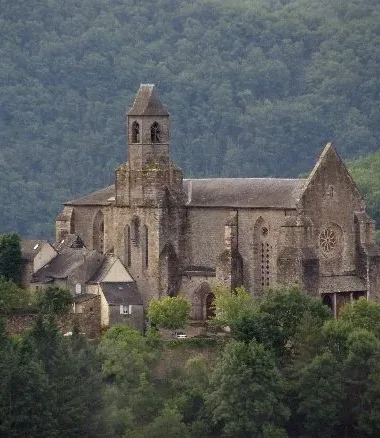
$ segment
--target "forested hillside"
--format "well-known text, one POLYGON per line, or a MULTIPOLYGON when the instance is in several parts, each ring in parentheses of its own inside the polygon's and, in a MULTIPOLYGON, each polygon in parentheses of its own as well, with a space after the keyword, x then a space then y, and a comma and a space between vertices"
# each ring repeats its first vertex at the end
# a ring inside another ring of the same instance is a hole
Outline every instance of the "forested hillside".
POLYGON ((333 140, 344 158, 351 158, 369 153, 378 147, 380 132, 380 109, 378 104, 380 52, 380 3, 376 0, 239 0, 64 0, 0 0, 0 197, 1 201, 0 228, 1 232, 16 231, 25 236, 50 236, 61 202, 112 182, 114 168, 126 159, 124 114, 141 82, 154 82, 172 116, 172 157, 183 168, 186 176, 295 176, 310 169, 319 151, 328 140, 333 140))

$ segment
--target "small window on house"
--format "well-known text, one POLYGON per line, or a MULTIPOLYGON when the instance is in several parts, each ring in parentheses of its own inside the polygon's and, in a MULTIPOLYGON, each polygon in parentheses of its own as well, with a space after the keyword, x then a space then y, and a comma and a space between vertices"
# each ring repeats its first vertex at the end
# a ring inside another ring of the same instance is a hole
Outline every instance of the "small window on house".
POLYGON ((160 125, 156 122, 154 122, 151 127, 151 142, 154 143, 160 143, 161 133, 160 125))
POLYGON ((78 294, 76 295, 81 294, 81 284, 79 283, 77 283, 75 287, 75 293, 78 294))
POLYGON ((125 305, 120 305, 120 315, 129 315, 130 311, 129 313, 129 307, 131 306, 125 305))
POLYGON ((139 143, 140 141, 140 128, 139 123, 135 121, 132 125, 132 143, 139 143))

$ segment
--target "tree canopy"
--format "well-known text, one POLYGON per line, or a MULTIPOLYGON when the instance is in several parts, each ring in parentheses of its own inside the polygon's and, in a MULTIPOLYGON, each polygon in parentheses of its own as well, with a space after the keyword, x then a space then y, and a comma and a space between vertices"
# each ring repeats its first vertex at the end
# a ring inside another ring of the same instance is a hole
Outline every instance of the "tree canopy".
POLYGON ((25 236, 50 236, 61 202, 111 183, 115 166, 125 161, 124 115, 126 106, 131 105, 140 82, 156 83, 163 101, 172 115, 172 159, 183 168, 186 176, 295 176, 310 169, 324 144, 332 139, 345 159, 375 151, 379 144, 378 76, 380 47, 378 29, 380 5, 374 0, 353 1, 283 0, 234 1, 230 0, 163 0, 142 2, 110 0, 28 0, 2 0, 0 11, 0 51, 2 62, 0 70, 0 196, 3 205, 0 227, 4 232, 15 231, 25 236))

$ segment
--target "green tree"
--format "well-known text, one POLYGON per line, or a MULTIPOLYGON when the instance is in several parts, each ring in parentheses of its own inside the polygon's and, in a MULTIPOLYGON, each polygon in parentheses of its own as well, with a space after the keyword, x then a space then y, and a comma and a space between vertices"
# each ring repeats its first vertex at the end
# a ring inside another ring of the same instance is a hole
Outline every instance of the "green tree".
POLYGON ((41 291, 38 297, 37 301, 37 305, 39 309, 42 313, 48 314, 63 315, 69 312, 72 301, 72 296, 69 290, 61 288, 57 286, 50 286, 45 290, 41 291))
POLYGON ((215 324, 234 326, 236 322, 241 319, 246 315, 250 315, 257 308, 254 297, 243 287, 236 288, 232 291, 227 287, 221 285, 214 288, 213 291, 215 298, 214 302, 216 318, 215 319, 215 324))
MULTIPOLYGON (((158 438, 181 437, 186 438, 189 436, 186 425, 182 422, 181 416, 178 411, 172 408, 166 407, 160 413, 144 430, 143 433, 139 433, 138 436, 140 438, 158 438)), ((128 433, 125 438, 129 437, 128 433)))
POLYGON ((19 237, 16 233, 11 233, 0 236, 0 276, 7 280, 15 282, 17 284, 19 284, 21 279, 22 259, 21 250, 21 242, 19 237))
POLYGON ((18 286, 13 282, 4 278, 0 278, 0 313, 8 313, 13 310, 24 308, 24 309, 28 307, 30 295, 28 291, 18 286))
POLYGON ((345 388, 342 373, 341 365, 329 351, 315 357, 311 362, 303 368, 299 376, 298 385, 298 397, 299 401, 298 412, 302 416, 298 418, 298 422, 302 423, 309 436, 319 436, 328 437, 333 435, 336 426, 340 425, 341 421, 341 412, 344 406, 344 392, 345 388))
POLYGON ((174 297, 154 298, 149 302, 148 313, 148 317, 152 324, 158 325, 163 328, 172 329, 184 328, 188 322, 191 306, 188 300, 181 296, 174 297))
POLYGON ((234 437, 240 436, 273 437, 286 436, 284 427, 290 412, 284 403, 285 383, 276 366, 271 353, 265 350, 264 346, 255 342, 246 343, 232 340, 226 347, 217 362, 210 383, 210 389, 206 396, 206 408, 215 427, 220 430, 223 436, 234 437))

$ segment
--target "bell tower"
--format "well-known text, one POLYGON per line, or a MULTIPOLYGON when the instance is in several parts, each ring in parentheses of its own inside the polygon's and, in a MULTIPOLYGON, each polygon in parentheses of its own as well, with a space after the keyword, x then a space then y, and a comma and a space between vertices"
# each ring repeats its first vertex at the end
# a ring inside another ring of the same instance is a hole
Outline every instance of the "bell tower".
POLYGON ((153 84, 141 84, 132 107, 126 114, 127 135, 129 150, 129 160, 117 169, 115 181, 116 189, 116 204, 120 206, 161 206, 164 202, 168 191, 175 200, 182 192, 182 171, 170 162, 170 154, 169 143, 170 139, 169 118, 169 113, 159 100, 153 84))
POLYGON ((130 168, 138 170, 151 167, 167 168, 169 164, 169 137, 170 133, 169 126, 169 113, 161 103, 158 98, 153 84, 142 84, 139 89, 132 107, 127 114, 127 130, 129 149, 129 158, 130 168))

